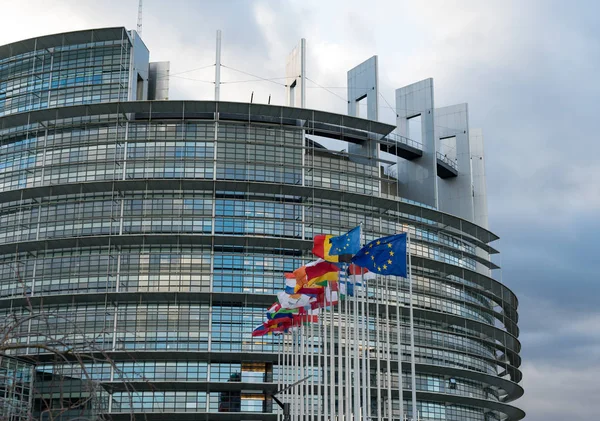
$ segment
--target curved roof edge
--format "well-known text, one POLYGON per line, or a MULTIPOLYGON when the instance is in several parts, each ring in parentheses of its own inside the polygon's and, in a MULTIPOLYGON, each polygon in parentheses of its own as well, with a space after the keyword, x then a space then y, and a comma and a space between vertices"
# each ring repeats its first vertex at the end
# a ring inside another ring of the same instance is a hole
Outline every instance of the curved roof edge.
POLYGON ((125 27, 106 27, 102 28, 89 29, 45 35, 17 41, 0 46, 0 60, 34 50, 64 45, 72 45, 85 43, 93 41, 106 41, 110 40, 121 39, 123 32, 127 35, 127 31, 125 27))
MULTIPOLYGON (((200 114, 204 120, 215 120, 215 113, 228 113, 232 115, 248 116, 257 115, 271 118, 271 121, 253 121, 257 122, 277 123, 289 125, 295 124, 297 120, 316 121, 320 123, 363 131, 367 140, 367 133, 384 136, 392 132, 397 127, 386 123, 335 113, 319 110, 297 108, 279 105, 274 105, 218 101, 200 101, 167 100, 163 101, 142 101, 110 102, 50 108, 16 113, 0 117, 0 128, 6 128, 24 125, 32 122, 93 115, 139 113, 148 115, 157 114, 156 119, 177 118, 191 118, 198 119, 200 114), (205 115, 212 112, 212 116, 205 115)), ((310 125, 298 128, 311 129, 310 125)))

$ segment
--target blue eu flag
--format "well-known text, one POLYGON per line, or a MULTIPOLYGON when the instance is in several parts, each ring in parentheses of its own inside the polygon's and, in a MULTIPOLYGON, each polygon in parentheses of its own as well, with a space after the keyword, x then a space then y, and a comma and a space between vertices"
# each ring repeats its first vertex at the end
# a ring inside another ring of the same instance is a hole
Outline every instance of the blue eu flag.
POLYGON ((407 234, 404 233, 380 238, 371 242, 365 246, 352 258, 352 262, 361 267, 366 268, 373 273, 385 275, 395 275, 407 277, 407 253, 406 246, 407 234))
POLYGON ((360 225, 351 230, 347 233, 339 236, 330 238, 331 247, 329 251, 329 255, 340 255, 349 254, 353 255, 360 250, 360 225))

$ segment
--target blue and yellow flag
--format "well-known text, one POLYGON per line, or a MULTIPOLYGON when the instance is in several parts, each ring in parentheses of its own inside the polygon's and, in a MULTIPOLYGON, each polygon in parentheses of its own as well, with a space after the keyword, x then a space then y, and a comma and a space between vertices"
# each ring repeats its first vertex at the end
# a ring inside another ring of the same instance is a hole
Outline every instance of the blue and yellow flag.
POLYGON ((329 253, 331 255, 342 255, 349 254, 353 255, 357 253, 360 249, 360 245, 361 227, 357 226, 345 234, 335 237, 330 238, 331 247, 329 253))
POLYGON ((407 277, 407 252, 406 248, 407 234, 404 233, 380 238, 371 242, 358 251, 358 253, 352 258, 352 262, 361 267, 366 268, 370 271, 376 274, 387 275, 395 275, 407 277))

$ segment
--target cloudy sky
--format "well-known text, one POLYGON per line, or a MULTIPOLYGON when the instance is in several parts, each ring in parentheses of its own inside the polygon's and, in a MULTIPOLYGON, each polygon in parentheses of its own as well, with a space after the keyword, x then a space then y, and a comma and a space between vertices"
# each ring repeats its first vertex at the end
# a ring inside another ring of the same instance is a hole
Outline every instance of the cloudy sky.
MULTIPOLYGON (((594 421, 600 412, 600 309, 597 303, 600 296, 600 240, 600 138, 593 128, 599 113, 600 85, 600 5, 594 1, 387 1, 324 0, 256 1, 226 0, 182 1, 144 0, 143 38, 151 51, 151 61, 171 60, 171 99, 212 99, 214 67, 191 71, 214 63, 215 30, 223 30, 223 79, 222 96, 224 100, 248 101, 253 90, 255 102, 266 102, 270 94, 274 103, 283 103, 285 58, 301 37, 307 38, 308 52, 307 77, 329 90, 308 83, 307 106, 345 113, 346 71, 370 56, 379 55, 381 94, 393 107, 394 89, 428 77, 434 77, 436 107, 468 101, 471 127, 481 127, 485 134, 491 228, 502 237, 497 245, 501 250, 502 280, 519 295, 526 396, 516 404, 526 410, 530 421, 594 421), (243 82, 255 78, 252 74, 271 81, 243 82)), ((1 0, 0 44, 50 33, 105 26, 136 27, 137 0, 1 0)), ((394 112, 381 100, 380 120, 394 123, 394 112)))

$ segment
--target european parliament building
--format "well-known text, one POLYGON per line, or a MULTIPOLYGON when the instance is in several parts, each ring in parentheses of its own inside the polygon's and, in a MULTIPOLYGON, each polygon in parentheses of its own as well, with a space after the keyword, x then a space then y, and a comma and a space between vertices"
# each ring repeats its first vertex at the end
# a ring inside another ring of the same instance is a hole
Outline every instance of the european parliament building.
MULTIPOLYGON (((117 27, 49 35, 0 46, 0 416, 12 420, 94 418, 121 420, 279 420, 283 416, 271 396, 283 383, 280 357, 282 342, 278 336, 250 337, 284 283, 284 274, 314 259, 310 252, 314 234, 340 234, 362 223, 366 241, 398 232, 410 232, 414 298, 416 390, 419 420, 484 421, 520 421, 526 414, 511 403, 523 395, 516 294, 493 277, 496 235, 488 229, 487 204, 482 130, 470 128, 467 103, 436 108, 431 78, 395 90, 397 124, 378 122, 378 64, 376 55, 348 71, 348 115, 305 108, 305 41, 292 51, 287 62, 287 106, 205 100, 191 101, 168 100, 168 62, 151 63, 148 49, 136 32, 117 27), (358 116, 361 103, 367 111, 366 119, 358 116)), ((408 322, 408 284, 405 278, 394 277, 369 284, 370 337, 371 419, 400 420, 400 398, 407 416, 412 418, 408 322), (403 370, 402 386, 388 368, 403 370)), ((321 392, 337 378, 319 374, 311 391, 312 419, 323 419, 321 392)))

